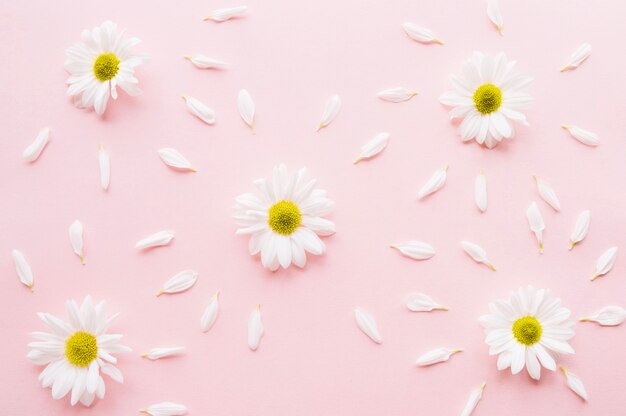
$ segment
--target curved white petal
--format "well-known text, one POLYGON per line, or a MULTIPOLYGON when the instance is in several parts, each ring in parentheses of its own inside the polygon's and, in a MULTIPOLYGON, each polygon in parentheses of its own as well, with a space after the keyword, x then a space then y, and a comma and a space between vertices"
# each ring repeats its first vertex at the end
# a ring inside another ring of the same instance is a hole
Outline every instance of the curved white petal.
POLYGON ((564 124, 562 127, 569 132, 571 136, 580 142, 586 145, 591 146, 599 146, 600 142, 598 135, 575 125, 564 124))
POLYGON ((592 52, 592 48, 589 43, 585 42, 578 47, 571 55, 569 61, 563 66, 560 69, 561 72, 571 69, 575 69, 581 64, 590 56, 592 52))
POLYGON ((254 131, 254 125, 255 105, 248 91, 244 89, 241 89, 238 95, 238 109, 241 117, 246 124, 254 131))
POLYGON ((33 162, 37 160, 49 141, 50 128, 46 127, 41 129, 34 141, 23 151, 23 158, 28 162, 33 162))
POLYGON ((407 101, 419 93, 413 90, 408 89, 403 87, 395 87, 380 91, 377 95, 381 100, 397 103, 407 101))
POLYGON ((574 228, 570 236, 570 250, 578 243, 584 239, 588 233, 589 228, 590 224, 590 210, 585 210, 579 214, 574 228))
POLYGON ((580 319, 580 321, 587 322, 594 322, 600 325, 605 326, 616 326, 622 324, 626 319, 626 310, 620 306, 614 305, 610 305, 603 308, 596 313, 590 316, 586 317, 580 319))
POLYGON ((481 212, 485 212, 487 208, 487 187, 486 178, 482 169, 477 177, 476 176, 474 189, 475 191, 475 202, 477 206, 481 212))
POLYGON ((421 199, 437 191, 442 188, 445 184, 447 175, 448 165, 445 166, 433 173, 429 179, 421 188, 418 193, 418 199, 421 199))
POLYGON ((382 339, 375 320, 373 316, 369 313, 361 308, 357 307, 354 311, 357 325, 371 340, 378 344, 382 344, 382 339))
POLYGON ((411 293, 406 297, 405 304, 410 311, 417 312, 429 312, 433 310, 442 310, 447 311, 448 307, 442 305, 437 303, 429 296, 425 294, 421 293, 411 293))
POLYGON ((110 157, 108 153, 104 150, 104 146, 100 143, 99 149, 99 153, 98 157, 100 170, 100 177, 101 185, 102 189, 106 191, 108 189, 110 182, 110 157))
POLYGON ((175 236, 174 231, 170 230, 163 230, 146 237, 136 243, 135 248, 142 250, 145 249, 155 247, 168 245, 172 240, 175 236))
POLYGON ((473 412, 481 399, 485 388, 487 384, 483 382, 480 386, 471 393, 465 406, 460 416, 470 416, 473 412))
POLYGON ((402 27, 409 37, 417 42, 429 44, 430 43, 436 43, 442 45, 445 43, 435 36, 433 32, 429 29, 420 26, 414 23, 410 22, 406 22, 402 24, 402 27))
POLYGON ((175 149, 171 148, 163 148, 158 150, 158 154, 162 161, 167 165, 174 168, 184 170, 188 170, 194 172, 198 171, 184 156, 175 149))
POLYGON ((219 311, 219 291, 217 291, 212 297, 203 314, 201 320, 200 326, 202 332, 208 332, 214 324, 216 322, 219 311))
POLYGON ((211 125, 215 123, 215 111, 211 108, 199 100, 193 97, 189 96, 183 96, 182 98, 185 100, 186 106, 189 112, 194 115, 207 124, 211 125))
POLYGON ((355 159, 353 163, 356 164, 362 160, 369 159, 383 151, 387 146, 389 142, 390 138, 390 134, 386 132, 381 132, 364 145, 362 146, 360 155, 355 159))
POLYGON ((430 258, 435 255, 435 251, 433 247, 429 244, 421 241, 414 240, 411 240, 404 242, 390 245, 390 247, 396 249, 406 256, 416 260, 425 260, 430 258))
POLYGON ((69 237, 72 248, 75 254, 80 257, 81 264, 85 264, 84 260, 83 245, 83 225, 79 220, 75 220, 69 227, 69 237))
POLYGON ((179 416, 187 414, 187 407, 181 404, 170 402, 160 402, 162 403, 153 404, 146 408, 141 409, 140 412, 146 413, 152 416, 179 416))
POLYGON ((613 267, 615 263, 618 249, 616 246, 614 246, 605 251, 596 261, 596 270, 594 276, 592 276, 591 281, 595 280, 599 277, 604 275, 610 271, 613 267))
POLYGON ((317 131, 327 126, 335 119, 339 112, 341 107, 341 100, 339 96, 335 94, 329 99, 327 103, 317 128, 317 131))
POLYGON ((467 241, 462 241, 461 245, 464 251, 477 262, 484 264, 494 271, 496 271, 495 266, 488 260, 486 252, 482 247, 474 243, 467 241))
POLYGON ((178 273, 172 277, 164 283, 162 288, 157 294, 158 297, 162 294, 169 294, 178 293, 186 290, 193 286, 196 282, 199 275, 197 271, 191 270, 185 270, 178 273))
POLYGON ((257 305, 256 307, 250 315, 248 322, 248 345, 251 350, 255 351, 259 347, 261 338, 264 334, 264 327, 261 318, 260 305, 257 305))
POLYGON ((586 391, 585 387, 581 379, 576 374, 572 373, 563 366, 559 367, 565 376, 567 385, 570 389, 584 400, 587 401, 588 399, 588 395, 586 391))
POLYGON ((201 69, 221 69, 229 65, 225 62, 211 58, 202 54, 194 54, 192 55, 185 55, 184 58, 188 60, 195 66, 201 69))
POLYGON ((32 270, 30 266, 26 260, 22 252, 14 249, 12 252, 12 257, 14 262, 17 275, 21 283, 28 287, 28 288, 32 289, 33 285, 33 275, 32 270))
POLYGON ((151 360, 156 360, 181 354, 185 348, 182 346, 175 347, 158 347, 150 349, 150 350, 142 355, 143 358, 147 358, 151 360))
POLYGON ((537 241, 539 245, 539 250, 541 254, 543 251, 543 237, 542 232, 545 228, 545 225, 543 219, 536 203, 537 202, 532 202, 526 212, 527 217, 531 231, 535 234, 537 241))
POLYGON ((454 354, 462 351, 462 349, 437 348, 422 355, 416 360, 416 365, 421 366, 427 366, 442 362, 448 361, 450 357, 454 354))
POLYGON ((235 18, 241 17, 245 15, 248 10, 248 6, 234 6, 236 7, 223 8, 217 9, 212 11, 209 16, 205 17, 204 20, 212 20, 216 22, 223 22, 235 18))
POLYGON ((498 31, 502 36, 503 33, 503 18, 499 7, 498 0, 488 0, 487 14, 492 23, 497 27, 498 31))
POLYGON ((538 191, 542 199, 552 207, 557 213, 561 209, 559 200, 552 186, 541 178, 537 176, 533 176, 534 180, 535 179, 538 191))

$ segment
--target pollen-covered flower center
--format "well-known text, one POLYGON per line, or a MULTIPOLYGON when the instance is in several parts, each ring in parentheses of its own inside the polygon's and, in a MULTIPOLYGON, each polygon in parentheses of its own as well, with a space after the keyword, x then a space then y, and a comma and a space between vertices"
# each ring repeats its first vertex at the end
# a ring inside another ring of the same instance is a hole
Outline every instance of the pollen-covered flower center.
POLYGON ((93 67, 93 71, 95 76, 99 81, 104 82, 109 80, 113 78, 117 73, 119 69, 120 60, 115 54, 110 52, 100 54, 95 60, 93 67))
POLYGON ((79 367, 86 367, 97 357, 98 349, 96 337, 86 332, 80 331, 75 333, 66 341, 65 350, 65 356, 72 365, 79 367))
POLYGON ((302 218, 300 210, 296 204, 290 201, 282 200, 273 205, 269 210, 269 214, 268 223, 272 230, 279 234, 286 235, 290 235, 300 226, 302 218))
POLYGON ((473 96, 473 100, 476 108, 481 114, 488 114, 498 110, 502 103, 502 92, 498 87, 490 83, 482 85, 476 89, 473 96))
POLYGON ((516 320, 513 324, 512 331, 514 336, 520 344, 529 346, 538 342, 541 338, 543 329, 539 321, 534 316, 526 316, 516 320))

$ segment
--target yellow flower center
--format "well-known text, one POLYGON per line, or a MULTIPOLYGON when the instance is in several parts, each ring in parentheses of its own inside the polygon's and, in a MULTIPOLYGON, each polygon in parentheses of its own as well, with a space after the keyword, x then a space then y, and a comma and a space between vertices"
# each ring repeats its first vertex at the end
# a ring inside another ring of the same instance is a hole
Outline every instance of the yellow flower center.
POLYGON ((268 223, 272 230, 279 234, 286 235, 290 235, 300 226, 302 218, 300 210, 296 204, 290 201, 282 200, 273 205, 269 210, 269 214, 268 223))
POLYGON ((530 346, 538 342, 541 338, 543 329, 539 321, 534 316, 526 316, 516 320, 513 324, 512 331, 514 336, 518 342, 526 346, 530 346))
POLYGON ((93 71, 95 76, 99 81, 104 82, 109 80, 113 78, 117 73, 119 69, 120 60, 115 54, 111 52, 107 52, 99 55, 95 60, 93 66, 93 71))
POLYGON ((97 357, 98 349, 96 337, 86 332, 80 331, 75 333, 66 341, 65 350, 65 356, 72 365, 79 367, 86 367, 97 357))
POLYGON ((488 114, 498 110, 502 103, 502 91, 496 86, 490 83, 482 85, 476 89, 473 96, 473 100, 476 108, 481 114, 488 114))

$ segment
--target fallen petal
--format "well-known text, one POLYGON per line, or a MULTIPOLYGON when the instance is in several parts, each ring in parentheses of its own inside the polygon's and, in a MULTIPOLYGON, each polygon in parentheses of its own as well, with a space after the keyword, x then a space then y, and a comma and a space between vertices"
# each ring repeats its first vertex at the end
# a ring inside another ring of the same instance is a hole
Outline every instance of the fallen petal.
POLYGON ((158 297, 162 294, 169 294, 178 293, 186 290, 193 286, 196 283, 199 273, 193 270, 186 270, 178 273, 165 282, 161 290, 157 294, 158 297))
POLYGON ((543 237, 542 232, 545 228, 545 225, 543 219, 536 203, 537 202, 532 202, 526 212, 527 217, 531 231, 533 231, 536 237, 537 241, 539 245, 539 250, 541 254, 543 251, 543 237))
POLYGON ((201 321, 201 328, 202 332, 208 332, 214 324, 217 318, 219 310, 219 290, 213 296, 209 302, 202 316, 201 321))
POLYGON ((368 337, 378 344, 382 344, 382 339, 375 320, 372 315, 358 307, 354 311, 357 325, 368 337))
POLYGON ((433 310, 440 310, 447 311, 448 307, 441 305, 437 303, 429 296, 425 294, 421 293, 412 293, 407 296, 405 303, 407 307, 410 311, 417 312, 429 312, 433 310))
POLYGON ((569 132, 571 136, 580 142, 586 145, 591 146, 599 146, 600 142, 597 134, 583 129, 577 126, 564 124, 562 127, 569 132))
POLYGON ((570 250, 579 242, 583 240, 586 236, 588 232, 590 224, 590 211, 585 209, 578 217, 574 229, 570 237, 570 250))
POLYGON ((175 236, 174 231, 170 230, 163 230, 149 236, 143 239, 136 243, 135 247, 139 249, 144 249, 153 247, 162 246, 168 245, 175 236))
POLYGON ((194 54, 192 55, 185 55, 184 58, 190 61, 195 67, 202 69, 221 69, 229 65, 225 62, 211 58, 201 54, 194 54))
POLYGON ((193 172, 197 172, 197 169, 181 154, 176 150, 172 148, 163 148, 158 150, 159 156, 164 163, 169 166, 178 169, 184 170, 188 170, 193 172))
POLYGON ((83 225, 79 220, 75 220, 69 227, 69 236, 71 245, 74 252, 80 258, 81 264, 85 264, 84 258, 83 247, 83 225))
POLYGON ((153 348, 146 353, 142 354, 142 358, 147 358, 151 360, 155 360, 172 356, 178 355, 184 351, 184 346, 179 346, 177 347, 161 347, 153 348))
POLYGON ((317 130, 318 131, 323 128, 329 125, 335 118, 338 114, 341 107, 341 100, 339 96, 335 94, 331 97, 327 103, 319 124, 317 130))
POLYGON ((592 52, 592 48, 590 44, 585 42, 586 43, 581 44, 571 56, 567 64, 560 68, 561 72, 565 71, 569 69, 575 69, 590 56, 592 52))
POLYGON ((24 150, 23 155, 24 159, 29 162, 33 162, 37 160, 49 141, 50 128, 44 127, 38 134, 34 141, 24 150))
POLYGON ((485 176, 483 171, 481 170, 479 174, 475 180, 475 202, 477 206, 481 212, 485 212, 487 208, 487 185, 485 176))
POLYGON ((462 351, 462 349, 457 349, 439 348, 428 352, 419 357, 415 363, 419 366, 427 366, 442 362, 448 361, 450 357, 454 354, 462 351))
POLYGON ((207 124, 211 125, 215 123, 215 111, 194 97, 188 96, 181 97, 185 100, 187 108, 190 113, 194 115, 207 124))
POLYGON ((594 275, 591 279, 592 282, 599 277, 604 275, 610 271, 613 267, 615 263, 618 249, 616 246, 614 246, 605 251, 598 259, 596 263, 596 271, 594 275))
POLYGON ((12 252, 12 255, 15 266, 16 272, 20 282, 32 290, 33 286, 33 274, 30 266, 26 260, 22 252, 14 249, 12 252))
POLYGON ((379 92, 377 95, 381 100, 397 103, 406 101, 418 94, 418 92, 402 87, 394 87, 379 92))
POLYGON ((371 158, 384 150, 387 146, 389 142, 390 138, 390 134, 386 132, 382 132, 378 134, 361 148, 361 152, 354 162, 355 165, 362 160, 371 158))
POLYGON ((620 306, 615 305, 611 305, 603 308, 595 314, 588 317, 581 318, 580 321, 583 322, 595 322, 603 326, 616 326, 622 324, 626 319, 626 310, 620 306))
POLYGON ((401 243, 393 244, 389 246, 398 250, 404 255, 413 259, 418 260, 425 260, 430 258, 435 255, 435 250, 430 244, 423 242, 415 240, 412 240, 401 243))
POLYGON ((437 191, 442 188, 445 184, 447 175, 448 166, 447 164, 442 168, 433 173, 429 180, 422 186, 418 193, 418 199, 421 199, 437 191))
POLYGON ((563 366, 559 367, 564 375, 565 375, 567 384, 569 388, 584 400, 586 401, 588 400, 588 396, 583 383, 581 379, 576 375, 572 373, 563 366))
POLYGON ((249 318, 248 325, 248 345, 251 350, 255 351, 259 347, 261 338, 264 334, 264 327, 261 319, 260 306, 258 304, 251 314, 249 318))
POLYGON ((211 12, 204 20, 212 20, 216 22, 223 22, 237 17, 241 17, 246 14, 248 10, 248 6, 235 6, 237 7, 223 8, 217 9, 211 12))
POLYGON ((416 41, 427 44, 432 43, 436 43, 442 45, 445 43, 437 38, 432 31, 426 28, 420 26, 414 23, 406 22, 401 25, 405 31, 410 38, 416 41))
POLYGON ((461 244, 464 251, 477 262, 484 264, 490 268, 494 271, 496 271, 495 266, 489 261, 487 257, 486 252, 483 248, 476 244, 468 241, 462 241, 461 244))

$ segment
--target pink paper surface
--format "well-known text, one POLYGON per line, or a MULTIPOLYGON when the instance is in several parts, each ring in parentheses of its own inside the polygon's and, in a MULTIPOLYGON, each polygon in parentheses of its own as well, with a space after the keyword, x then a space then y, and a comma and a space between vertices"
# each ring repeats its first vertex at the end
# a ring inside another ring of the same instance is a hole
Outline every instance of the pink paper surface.
POLYGON ((590 399, 587 404, 568 390, 563 375, 543 370, 541 382, 497 370, 477 320, 493 301, 526 284, 550 288, 578 318, 611 303, 626 306, 626 261, 621 251, 613 272, 591 284, 596 258, 612 245, 626 251, 626 136, 624 126, 624 1, 500 1, 505 23, 502 38, 487 18, 485 1, 247 1, 249 16, 220 24, 201 21, 211 10, 237 4, 212 1, 157 2, 112 0, 107 2, 3 1, 0 17, 2 138, 0 142, 0 302, 2 415, 131 415, 149 404, 168 400, 188 405, 190 415, 359 415, 460 414, 471 391, 486 380, 487 388, 475 415, 621 415, 624 411, 626 328, 579 324, 571 344, 577 353, 561 361, 584 380, 590 399), (248 238, 237 236, 231 216, 234 196, 253 190, 252 180, 266 175, 281 161, 292 171, 306 165, 335 202, 336 235, 326 238, 327 255, 310 259, 306 268, 269 273, 247 251, 248 238), (126 381, 121 386, 106 378, 106 397, 89 409, 54 400, 36 379, 41 369, 26 360, 28 332, 45 329, 35 313, 42 310, 65 318, 64 301, 86 296, 107 300, 109 312, 123 313, 113 328, 135 352, 117 356, 126 381), (491 151, 462 142, 437 97, 450 88, 447 79, 475 49, 491 54, 503 51, 536 80, 530 89, 537 101, 526 113, 531 127, 519 127, 517 137, 491 151), (152 61, 137 72, 144 95, 110 102, 104 117, 74 108, 66 96, 65 49, 80 39, 81 31, 109 19, 144 41, 136 50, 150 54, 152 61), (164 280, 188 267, 201 273, 196 286, 181 295, 154 297, 164 280), (436 257, 420 263, 403 257, 388 244, 411 239, 427 241, 436 248, 436 257), (413 291, 424 292, 451 308, 449 312, 411 313, 403 306, 404 296, 413 291), (362 144, 381 131, 391 132, 391 144, 377 159, 352 166, 362 144), (155 152, 162 147, 175 147, 196 165, 199 173, 178 173, 163 165, 155 152), (376 316, 384 344, 375 346, 354 324, 353 307, 362 307, 376 316), (256 353, 246 347, 247 316, 260 302, 266 333, 256 353), (187 113, 181 94, 193 95, 216 109, 218 123, 209 127, 187 113), (546 222, 545 253, 540 256, 524 212, 536 200, 546 222), (10 252, 20 248, 35 271, 35 293, 30 293, 16 278, 10 252), (258 106, 255 136, 237 114, 236 97, 242 87, 248 90, 258 106), (52 128, 51 142, 35 164, 24 163, 20 154, 44 125, 52 128), (447 363, 417 369, 413 362, 422 353, 441 346, 465 348, 447 363), (437 168, 449 163, 447 186, 424 201, 416 201, 417 190, 437 168), (409 39, 400 26, 406 20, 431 28, 446 44, 425 46, 409 39), (138 240, 163 228, 176 230, 173 245, 141 253, 133 248, 138 240), (593 220, 588 238, 569 253, 568 238, 579 212, 589 208, 593 220), (221 316, 208 334, 199 332, 200 316, 215 290, 221 290, 221 316), (599 133, 602 144, 595 149, 581 145, 559 127, 566 121, 599 133), (564 208, 557 214, 539 198, 531 175, 539 175, 554 186, 564 208), (464 255, 458 242, 465 239, 481 244, 499 269, 495 273, 464 255), (85 224, 85 267, 70 249, 67 228, 77 218, 85 224), (232 64, 226 71, 201 71, 181 57, 196 51, 232 64), (406 103, 390 104, 376 98, 377 91, 398 85, 419 90, 420 94, 406 103), (342 112, 328 128, 314 132, 327 99, 336 92, 343 100, 342 112), (481 167, 488 177, 489 209, 482 215, 474 205, 473 182, 481 167), (100 190, 97 151, 99 142, 111 153, 112 176, 109 192, 100 190), (584 40, 593 44, 593 55, 576 71, 558 73, 571 54, 584 40), (140 358, 140 354, 155 346, 186 346, 185 356, 153 362, 140 358))

